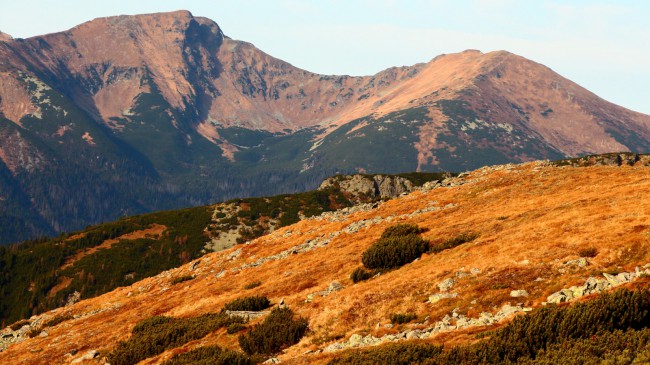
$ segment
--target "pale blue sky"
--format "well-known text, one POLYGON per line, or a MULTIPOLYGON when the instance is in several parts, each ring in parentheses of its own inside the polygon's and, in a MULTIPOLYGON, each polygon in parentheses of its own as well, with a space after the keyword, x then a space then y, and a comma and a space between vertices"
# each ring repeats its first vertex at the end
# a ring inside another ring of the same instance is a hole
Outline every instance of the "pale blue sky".
POLYGON ((94 17, 188 9, 196 16, 205 16, 217 22, 229 37, 253 43, 267 53, 310 71, 327 74, 369 75, 388 67, 425 62, 440 54, 472 49, 487 51, 504 49, 542 63, 608 100, 631 109, 650 114, 650 1, 638 0, 619 1, 503 0, 324 0, 316 1, 280 0, 276 1, 130 0, 95 1, 91 0, 0 0, 0 30, 20 38, 65 30, 94 17))

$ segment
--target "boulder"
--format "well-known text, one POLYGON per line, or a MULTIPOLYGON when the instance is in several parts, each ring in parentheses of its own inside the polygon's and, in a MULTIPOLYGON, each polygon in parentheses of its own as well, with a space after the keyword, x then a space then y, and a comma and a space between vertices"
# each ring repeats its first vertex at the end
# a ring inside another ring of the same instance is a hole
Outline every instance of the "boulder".
POLYGON ((359 346, 363 341, 363 336, 362 336, 358 334, 355 334, 351 335, 348 341, 348 344, 351 346, 359 346))
POLYGON ((513 290, 510 292, 510 296, 515 298, 522 297, 528 297, 529 295, 529 293, 525 290, 522 289, 518 290, 513 290))
POLYGON ((435 303, 443 299, 454 298, 458 297, 458 293, 440 293, 438 294, 434 294, 430 296, 429 297, 428 302, 431 303, 435 303))
POLYGON ((357 175, 347 175, 331 177, 323 181, 319 187, 319 191, 325 189, 332 187, 337 187, 342 191, 356 197, 379 198, 392 198, 397 197, 403 194, 412 192, 415 188, 412 182, 405 178, 397 176, 376 175, 372 176, 355 174, 357 175))
POLYGON ((445 292, 452 288, 454 286, 455 282, 456 281, 452 278, 448 278, 437 284, 438 287, 440 291, 445 292))

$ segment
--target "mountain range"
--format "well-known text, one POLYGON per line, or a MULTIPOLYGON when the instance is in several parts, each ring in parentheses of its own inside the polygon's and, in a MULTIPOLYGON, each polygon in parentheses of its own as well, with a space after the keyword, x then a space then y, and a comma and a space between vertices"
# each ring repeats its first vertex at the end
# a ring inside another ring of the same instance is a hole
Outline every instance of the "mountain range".
POLYGON ((321 75, 302 70, 262 52, 253 45, 227 37, 214 21, 183 11, 167 13, 99 18, 62 32, 18 40, 3 34, 0 38, 0 238, 3 243, 79 229, 86 225, 150 211, 213 203, 235 197, 271 195, 315 188, 325 177, 340 173, 394 173, 410 171, 464 171, 491 164, 571 157, 585 154, 623 151, 650 152, 650 117, 609 103, 544 66, 506 51, 483 53, 472 50, 437 57, 427 63, 392 68, 364 77, 321 75))

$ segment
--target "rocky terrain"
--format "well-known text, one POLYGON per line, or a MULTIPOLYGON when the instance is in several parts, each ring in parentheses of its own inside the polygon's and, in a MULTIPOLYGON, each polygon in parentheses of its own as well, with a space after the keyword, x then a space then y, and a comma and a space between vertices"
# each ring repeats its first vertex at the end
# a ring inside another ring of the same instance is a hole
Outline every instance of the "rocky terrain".
MULTIPOLYGON (((317 215, 230 249, 207 254, 182 266, 93 298, 33 317, 3 330, 0 361, 19 364, 104 363, 118 342, 136 335, 130 334, 136 323, 160 314, 184 319, 217 312, 233 299, 254 295, 269 297, 273 307, 287 307, 308 321, 309 331, 298 343, 275 354, 274 361, 290 364, 324 364, 346 354, 348 349, 381 348, 391 343, 424 343, 452 345, 472 343, 508 323, 513 316, 528 316, 545 306, 554 308, 554 304, 589 301, 613 288, 648 288, 649 263, 650 205, 644 194, 650 187, 650 172, 648 156, 617 154, 556 162, 541 161, 480 168, 446 180, 430 182, 409 193, 390 200, 317 215), (425 230, 420 235, 432 245, 446 248, 425 253, 412 262, 355 284, 350 274, 361 265, 362 254, 390 227, 402 223, 414 224, 425 230), (405 324, 392 319, 397 314, 414 314, 405 324)), ((237 335, 223 328, 145 359, 142 364, 162 363, 173 356, 201 346, 215 345, 238 351, 237 335)), ((269 314, 253 315, 246 326, 262 323, 269 314)), ((359 179, 350 176, 339 181, 359 179)))
POLYGON ((611 104, 542 65, 505 51, 483 53, 472 50, 437 57, 425 63, 388 69, 368 77, 317 75, 266 54, 249 43, 228 38, 214 21, 179 11, 168 13, 110 17, 92 20, 66 31, 23 40, 0 35, 0 192, 0 242, 5 243, 78 229, 94 223, 152 211, 214 203, 236 197, 273 195, 316 188, 323 178, 340 173, 395 173, 407 171, 464 171, 491 164, 574 157, 585 154, 626 151, 646 152, 650 151, 650 117, 611 104))

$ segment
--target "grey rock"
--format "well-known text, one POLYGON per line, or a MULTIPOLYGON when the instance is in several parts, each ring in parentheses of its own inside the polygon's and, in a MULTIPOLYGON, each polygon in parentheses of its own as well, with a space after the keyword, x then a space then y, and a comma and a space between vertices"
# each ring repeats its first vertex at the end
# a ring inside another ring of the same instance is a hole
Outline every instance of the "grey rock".
POLYGON ((513 297, 517 298, 520 297, 528 297, 529 295, 529 293, 525 290, 521 289, 519 290, 513 290, 510 292, 510 296, 513 297))
POLYGON ((454 298, 458 297, 458 293, 439 293, 437 294, 430 295, 428 301, 430 303, 436 303, 441 300, 443 299, 454 298))
POLYGON ((65 306, 71 306, 78 302, 81 298, 81 294, 77 291, 72 292, 74 293, 69 294, 66 300, 65 306))
POLYGON ((588 262, 586 258, 582 257, 574 260, 571 260, 565 263, 565 266, 576 266, 582 268, 588 266, 588 262))
POLYGON ((452 278, 448 278, 437 284, 438 287, 440 291, 446 292, 447 291, 453 287, 455 283, 455 280, 452 278))
POLYGON ((240 248, 236 250, 227 255, 226 259, 229 260, 233 260, 237 258, 241 255, 242 251, 242 249, 240 248))
POLYGON ((226 310, 225 313, 230 317, 240 317, 244 319, 245 320, 252 320, 261 317, 270 313, 270 311, 234 311, 226 310))
POLYGON ((354 334, 352 335, 351 335, 348 341, 348 344, 351 346, 358 346, 362 343, 363 339, 364 338, 360 335, 358 334, 354 334))
POLYGON ((330 283, 327 290, 330 294, 331 293, 342 290, 344 288, 342 284, 341 285, 338 281, 334 281, 330 283))
POLYGON ((418 339, 420 334, 415 331, 411 331, 406 334, 406 339, 418 339))
POLYGON ((396 176, 375 175, 370 177, 362 175, 346 175, 329 178, 323 181, 319 187, 320 190, 332 187, 338 187, 344 192, 356 197, 387 198, 397 197, 405 193, 409 193, 414 190, 414 184, 408 179, 396 176))

